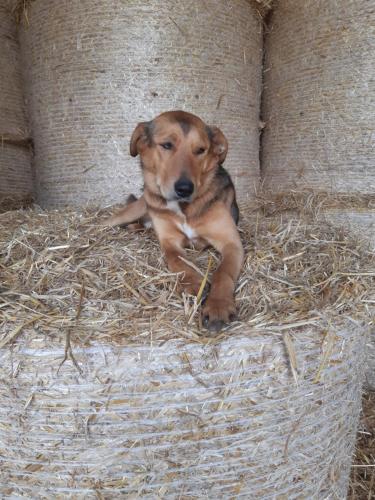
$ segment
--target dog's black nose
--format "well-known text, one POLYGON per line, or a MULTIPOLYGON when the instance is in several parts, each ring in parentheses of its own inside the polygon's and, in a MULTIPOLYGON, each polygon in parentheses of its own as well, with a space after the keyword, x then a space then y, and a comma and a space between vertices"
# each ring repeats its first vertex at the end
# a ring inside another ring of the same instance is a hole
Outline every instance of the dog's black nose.
POLYGON ((180 198, 188 198, 193 193, 194 189, 194 185, 189 179, 185 178, 181 178, 175 183, 174 187, 176 195, 180 198))

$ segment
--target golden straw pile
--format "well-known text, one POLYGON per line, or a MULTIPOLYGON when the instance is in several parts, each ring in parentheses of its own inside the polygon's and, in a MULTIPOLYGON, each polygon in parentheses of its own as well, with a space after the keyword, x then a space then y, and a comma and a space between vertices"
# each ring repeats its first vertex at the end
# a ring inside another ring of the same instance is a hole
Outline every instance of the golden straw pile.
MULTIPOLYGON (((85 212, 54 211, 46 212, 37 209, 9 212, 0 215, 1 272, 3 324, 1 346, 11 342, 23 329, 36 322, 52 335, 75 324, 75 335, 87 341, 93 338, 124 342, 149 338, 149 322, 157 319, 154 331, 155 340, 166 340, 172 336, 198 340, 206 337, 206 332, 201 329, 197 305, 191 298, 178 296, 176 292, 176 276, 166 269, 157 241, 152 231, 131 232, 120 228, 111 229, 104 226, 105 211, 89 210, 85 212)), ((336 229, 320 222, 307 222, 310 215, 325 203, 314 196, 297 194, 293 196, 261 199, 247 209, 250 216, 242 220, 240 227, 246 254, 245 265, 237 287, 238 319, 223 335, 230 335, 245 322, 255 329, 291 328, 315 323, 322 317, 339 318, 345 315, 361 319, 369 315, 374 292, 374 254, 366 249, 364 242, 352 239, 343 228, 336 229), (299 217, 291 218, 288 212, 297 208, 301 209, 299 217)), ((208 254, 188 249, 187 258, 203 277, 207 268, 208 254)), ((218 257, 211 251, 209 255, 217 262, 218 257)))
MULTIPOLYGON (((263 198, 247 208, 240 227, 247 257, 237 288, 238 320, 215 338, 202 328, 196 299, 176 294, 176 275, 167 271, 153 232, 105 228, 102 223, 109 210, 63 211, 22 210, 0 214, 0 334, 0 377, 3 381, 0 392, 0 453, 4 458, 0 474, 1 494, 60 498, 70 494, 87 498, 112 498, 118 495, 139 495, 143 498, 201 498, 209 493, 225 496, 268 498, 278 491, 287 498, 342 496, 346 490, 358 416, 364 367, 364 346, 374 288, 374 256, 359 240, 354 241, 346 232, 315 221, 313 215, 320 207, 313 195, 288 195, 288 203, 263 198)), ((187 259, 205 276, 209 257, 216 263, 218 255, 188 250, 187 259)))

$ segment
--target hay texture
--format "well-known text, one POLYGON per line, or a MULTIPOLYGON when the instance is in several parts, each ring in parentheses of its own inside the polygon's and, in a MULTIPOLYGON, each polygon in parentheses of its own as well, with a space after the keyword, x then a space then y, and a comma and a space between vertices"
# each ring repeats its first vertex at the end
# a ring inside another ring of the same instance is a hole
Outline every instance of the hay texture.
MULTIPOLYGON (((266 216, 274 216, 281 213, 285 221, 298 217, 304 220, 313 220, 317 223, 332 227, 342 237, 346 234, 351 240, 356 240, 361 248, 370 255, 375 255, 375 195, 335 194, 321 191, 317 194, 313 190, 291 191, 286 194, 280 193, 275 193, 264 191, 258 195, 258 207, 266 216)), ((375 328, 372 320, 370 327, 370 334, 366 347, 367 357, 366 386, 371 389, 375 389, 375 328)), ((375 292, 375 283, 373 279, 369 285, 366 306, 370 315, 374 316, 375 292)))
POLYGON ((374 126, 375 62, 375 12, 373 2, 364 0, 285 0, 278 2, 271 16, 265 41, 264 87, 262 117, 265 124, 262 148, 262 173, 266 187, 279 191, 290 188, 311 188, 342 192, 374 193, 375 183, 374 126))
MULTIPOLYGON (((354 237, 358 238, 367 243, 372 252, 375 252, 375 203, 371 203, 373 209, 363 208, 354 210, 350 208, 332 209, 325 211, 322 217, 323 221, 327 221, 333 224, 337 227, 343 227, 346 231, 350 231, 354 237)), ((367 345, 367 360, 368 367, 366 373, 366 386, 375 391, 375 325, 373 325, 367 345)), ((375 305, 375 291, 374 289, 372 295, 369 299, 369 304, 375 305)))
POLYGON ((352 466, 350 485, 348 496, 348 500, 370 500, 375 498, 375 391, 368 391, 363 395, 362 406, 362 411, 360 424, 356 446, 356 452, 354 462, 352 466))
MULTIPOLYGON (((2 496, 98 498, 116 498, 121 495, 131 498, 199 498, 217 496, 221 498, 312 498, 345 497, 359 411, 364 364, 366 334, 370 320, 367 303, 374 277, 373 255, 343 233, 298 217, 284 221, 282 216, 267 216, 267 202, 262 199, 240 223, 247 258, 236 290, 240 319, 214 339, 201 328, 195 300, 175 294, 176 276, 166 269, 153 233, 104 228, 100 224, 106 214, 93 211, 81 213, 68 212, 20 211, 1 215, 0 243, 2 292, 0 296, 1 331, 0 346, 0 416, 1 492, 2 496)), ((209 255, 190 250, 187 257, 204 275, 209 255)))
POLYGON ((329 210, 325 213, 325 219, 334 224, 344 226, 354 234, 366 239, 367 239, 371 249, 375 252, 375 204, 373 210, 365 208, 353 211, 351 208, 345 208, 329 210))
POLYGON ((258 133, 262 48, 262 28, 260 15, 248 0, 235 0, 229 3, 224 0, 165 1, 75 0, 36 0, 28 4, 24 17, 21 40, 35 149, 35 162, 38 202, 44 206, 84 205, 91 202, 103 205, 123 201, 130 192, 138 193, 142 183, 138 160, 129 157, 129 141, 132 132, 138 122, 152 119, 161 112, 172 109, 182 109, 199 115, 205 122, 220 126, 229 139, 230 149, 226 165, 232 175, 240 198, 246 199, 259 181, 259 148, 258 133))
POLYGON ((17 36, 16 24, 12 15, 12 8, 15 4, 9 0, 0 0, 0 179, 0 200, 6 197, 11 197, 19 199, 29 196, 32 192, 31 159, 28 141, 27 124, 23 97, 20 58, 20 51, 17 36))

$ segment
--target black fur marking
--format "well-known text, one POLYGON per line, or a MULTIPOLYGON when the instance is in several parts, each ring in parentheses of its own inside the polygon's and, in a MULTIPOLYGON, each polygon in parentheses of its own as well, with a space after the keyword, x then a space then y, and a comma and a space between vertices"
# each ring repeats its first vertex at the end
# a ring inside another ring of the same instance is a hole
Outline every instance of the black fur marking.
MULTIPOLYGON (((229 174, 223 166, 219 165, 218 169, 217 169, 215 177, 219 181, 220 191, 221 193, 226 190, 231 189, 235 192, 234 185, 231 178, 229 174)), ((230 209, 232 217, 237 226, 239 219, 239 210, 234 194, 234 198, 230 209)), ((221 197, 219 196, 210 203, 212 203, 221 197)))
POLYGON ((216 179, 219 180, 221 189, 225 189, 229 187, 235 188, 234 187, 233 183, 229 174, 226 170, 222 165, 219 165, 215 175, 216 179))
POLYGON ((150 122, 146 122, 145 125, 144 130, 148 146, 150 147, 154 144, 153 140, 154 122, 152 121, 148 121, 150 122))
POLYGON ((185 136, 188 134, 191 128, 191 124, 187 121, 183 119, 179 118, 178 121, 179 124, 185 136))
POLYGON ((239 219, 239 209, 236 200, 234 199, 231 206, 231 213, 232 217, 235 222, 236 225, 238 225, 239 219))
POLYGON ((210 141, 211 143, 212 141, 214 136, 212 130, 209 126, 206 126, 206 132, 208 137, 210 141))
POLYGON ((226 195, 225 191, 233 190, 233 199, 232 204, 230 208, 230 212, 235 223, 238 224, 239 216, 239 211, 236 199, 235 191, 234 186, 232 180, 230 176, 223 166, 219 165, 215 175, 215 180, 218 181, 218 190, 216 196, 209 200, 203 208, 201 212, 202 213, 206 212, 215 202, 225 199, 226 195))

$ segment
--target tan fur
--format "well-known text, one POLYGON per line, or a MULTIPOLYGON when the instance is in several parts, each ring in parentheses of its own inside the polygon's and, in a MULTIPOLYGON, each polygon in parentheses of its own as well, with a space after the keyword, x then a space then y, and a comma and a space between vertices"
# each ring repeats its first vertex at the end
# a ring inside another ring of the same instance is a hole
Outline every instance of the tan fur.
POLYGON ((181 273, 180 285, 189 294, 197 294, 202 280, 200 275, 184 262, 184 247, 192 243, 202 246, 211 245, 222 255, 222 261, 213 276, 210 292, 203 308, 204 320, 210 330, 219 330, 235 316, 234 292, 236 283, 243 261, 243 249, 235 222, 231 214, 231 208, 236 199, 233 184, 225 184, 217 173, 220 164, 224 161, 228 147, 226 139, 220 130, 215 127, 208 127, 197 117, 188 113, 179 111, 164 113, 151 122, 139 124, 134 131, 131 142, 130 151, 133 156, 140 154, 144 179, 144 194, 107 221, 108 225, 128 224, 135 221, 142 221, 146 215, 150 218, 171 271, 181 273), (175 184, 183 175, 194 183, 194 192, 188 201, 176 201, 175 184), (165 150, 163 145, 173 145, 171 149, 165 150))

